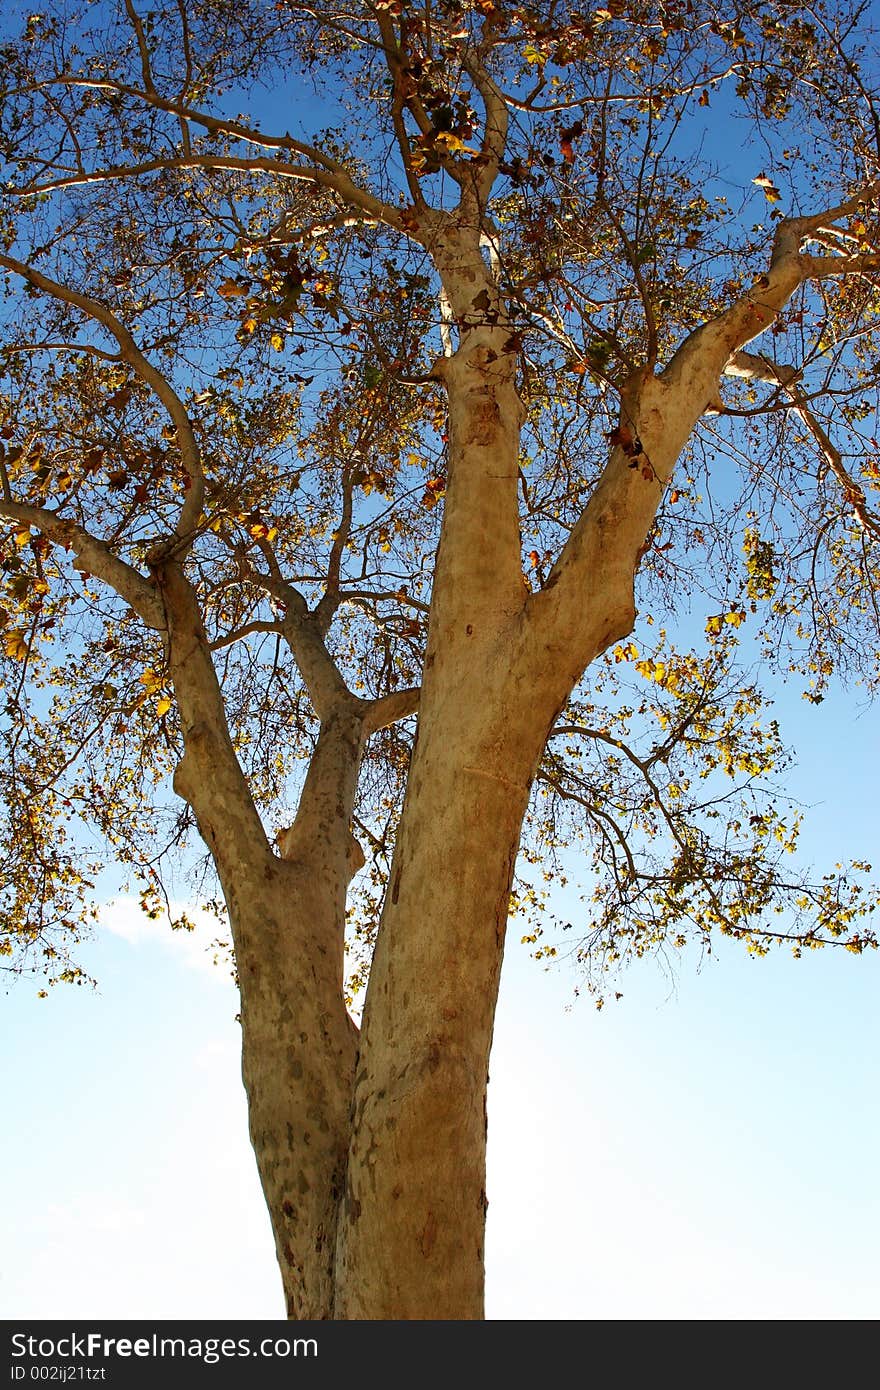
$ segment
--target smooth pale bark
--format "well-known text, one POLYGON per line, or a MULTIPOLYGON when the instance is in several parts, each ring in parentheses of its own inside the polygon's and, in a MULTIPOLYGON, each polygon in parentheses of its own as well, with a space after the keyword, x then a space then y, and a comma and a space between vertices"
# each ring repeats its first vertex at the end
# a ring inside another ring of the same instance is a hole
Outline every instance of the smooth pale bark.
POLYGON ((587 659, 632 625, 632 562, 628 574, 628 596, 615 619, 601 603, 581 605, 581 650, 574 660, 547 662, 548 646, 522 574, 516 495, 522 410, 515 389, 516 349, 483 260, 457 238, 437 249, 447 295, 462 333, 457 352, 441 368, 449 399, 449 483, 438 555, 420 708, 419 730, 370 980, 357 1066, 345 1201, 340 1221, 335 1316, 344 1318, 471 1319, 483 1317, 486 1112, 488 1066, 514 865, 529 792, 550 727, 587 659))

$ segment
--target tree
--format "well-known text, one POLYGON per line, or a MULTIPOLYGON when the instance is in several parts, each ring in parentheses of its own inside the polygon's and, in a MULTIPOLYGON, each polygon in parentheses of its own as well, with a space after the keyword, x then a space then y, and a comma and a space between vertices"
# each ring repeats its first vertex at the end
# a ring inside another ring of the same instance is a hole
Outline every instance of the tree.
POLYGON ((553 952, 543 887, 571 871, 562 846, 585 845, 588 903, 578 951, 601 1005, 603 965, 723 932, 751 949, 875 946, 863 863, 814 877, 788 868, 798 817, 769 779, 786 755, 749 662, 802 674, 815 702, 836 670, 872 685, 877 659, 877 344, 880 133, 865 7, 766 3, 736 15, 706 3, 519 6, 496 0, 340 5, 201 0, 146 9, 101 0, 30 16, 3 46, 3 449, 6 861, 3 947, 14 968, 43 967, 51 980, 82 978, 72 956, 106 852, 137 879, 145 911, 159 914, 174 855, 195 825, 207 851, 202 892, 229 921, 238 981, 250 1127, 291 1317, 472 1318, 482 1316, 486 1078, 501 959, 510 910, 524 915, 538 956, 553 952), (753 141, 735 194, 718 132, 753 141), (662 624, 690 611, 677 647, 662 624), (87 862, 83 826, 105 847, 87 862), (366 985, 361 1028, 348 1010, 366 985))

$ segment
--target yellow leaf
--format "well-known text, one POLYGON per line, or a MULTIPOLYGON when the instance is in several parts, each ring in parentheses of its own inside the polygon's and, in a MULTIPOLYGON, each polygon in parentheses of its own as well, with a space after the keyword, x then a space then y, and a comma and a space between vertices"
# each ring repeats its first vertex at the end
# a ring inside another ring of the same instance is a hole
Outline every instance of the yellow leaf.
POLYGON ((147 668, 139 678, 140 683, 145 687, 145 694, 152 694, 161 688, 163 682, 161 677, 151 668, 147 668))
POLYGON ((14 539, 17 547, 21 548, 28 544, 31 538, 30 529, 24 529, 22 530, 16 531, 14 539))
POLYGON ((164 696, 157 701, 156 710, 157 715, 161 717, 169 711, 172 705, 172 701, 170 697, 164 696))
POLYGON ((720 633, 723 619, 722 615, 716 615, 709 618, 706 623, 705 630, 709 635, 717 635, 720 633))
POLYGON ((272 333, 270 339, 270 343, 273 349, 279 352, 283 350, 285 343, 284 336, 278 331, 272 333))
POLYGON ((724 615, 724 623, 738 628, 745 620, 745 612, 733 610, 724 615))
POLYGON ((22 631, 18 629, 11 629, 5 633, 3 638, 6 654, 10 658, 21 661, 25 660, 28 654, 28 644, 22 631))
POLYGON ((235 297, 244 296, 248 293, 247 289, 231 279, 227 279, 218 286, 217 293, 222 297, 227 299, 235 297))

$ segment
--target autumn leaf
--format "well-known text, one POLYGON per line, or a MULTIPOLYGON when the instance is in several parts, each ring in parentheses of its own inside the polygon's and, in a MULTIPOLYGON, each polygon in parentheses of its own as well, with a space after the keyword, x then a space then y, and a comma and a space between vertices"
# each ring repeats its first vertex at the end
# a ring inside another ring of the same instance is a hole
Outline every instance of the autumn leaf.
POLYGON ((629 428, 625 425, 618 425, 608 433, 608 439, 612 447, 621 447, 625 452, 632 446, 633 440, 633 435, 629 428))
POLYGON ((634 458, 643 453, 641 440, 634 436, 629 427, 624 424, 620 424, 608 433, 607 437, 612 447, 619 447, 627 457, 634 458))
POLYGON ((774 203, 780 201, 782 196, 779 190, 774 184, 763 172, 751 181, 763 190, 766 198, 769 202, 774 203))
POLYGON ((227 299, 247 295, 248 289, 232 279, 227 279, 218 286, 217 292, 222 298, 227 299))
POLYGON ((559 136, 559 145, 565 162, 570 165, 574 163, 575 156, 572 142, 583 134, 583 123, 579 120, 569 127, 562 130, 559 136))
POLYGON ((421 500, 422 506, 429 510, 434 507, 440 498, 444 495, 446 485, 444 479, 437 477, 432 477, 427 480, 426 487, 421 500))
POLYGON ((746 613, 742 610, 732 610, 725 613, 711 616, 707 621, 705 627, 706 633, 711 636, 716 636, 720 634, 724 625, 739 627, 745 621, 746 613))
POLYGON ((19 629, 11 629, 4 633, 3 639, 6 655, 15 660, 23 661, 27 658, 29 649, 24 633, 19 629))
POLYGON ((162 677, 152 668, 148 668, 139 676, 139 681, 145 688, 145 693, 149 695, 161 689, 163 682, 162 677))

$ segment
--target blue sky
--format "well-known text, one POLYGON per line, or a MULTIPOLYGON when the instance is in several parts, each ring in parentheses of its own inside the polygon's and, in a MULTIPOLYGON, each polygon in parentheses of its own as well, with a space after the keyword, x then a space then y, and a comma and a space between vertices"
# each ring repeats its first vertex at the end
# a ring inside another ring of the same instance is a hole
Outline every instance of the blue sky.
MULTIPOLYGON (((795 962, 785 951, 757 961, 730 946, 699 966, 695 956, 677 957, 674 977, 649 960, 622 976, 623 999, 597 1013, 585 996, 573 1000, 574 975, 564 964, 548 972, 529 959, 513 928, 510 937, 491 1065, 487 1312, 497 1319, 874 1318, 880 1306, 880 1199, 875 1195, 880 1143, 876 1080, 880 1058, 880 955, 824 951, 795 962)), ((86 961, 100 978, 100 992, 59 987, 43 1002, 21 986, 2 1003, 5 1203, 0 1217, 5 1258, 0 1279, 0 1316, 8 1318, 249 1318, 283 1316, 272 1245, 247 1137, 232 984, 199 942, 145 922, 133 904, 112 910, 86 961)), ((880 749, 876 718, 842 695, 808 707, 793 690, 778 709, 803 750, 793 789, 811 803, 804 848, 819 863, 876 850, 875 777, 880 749)))

